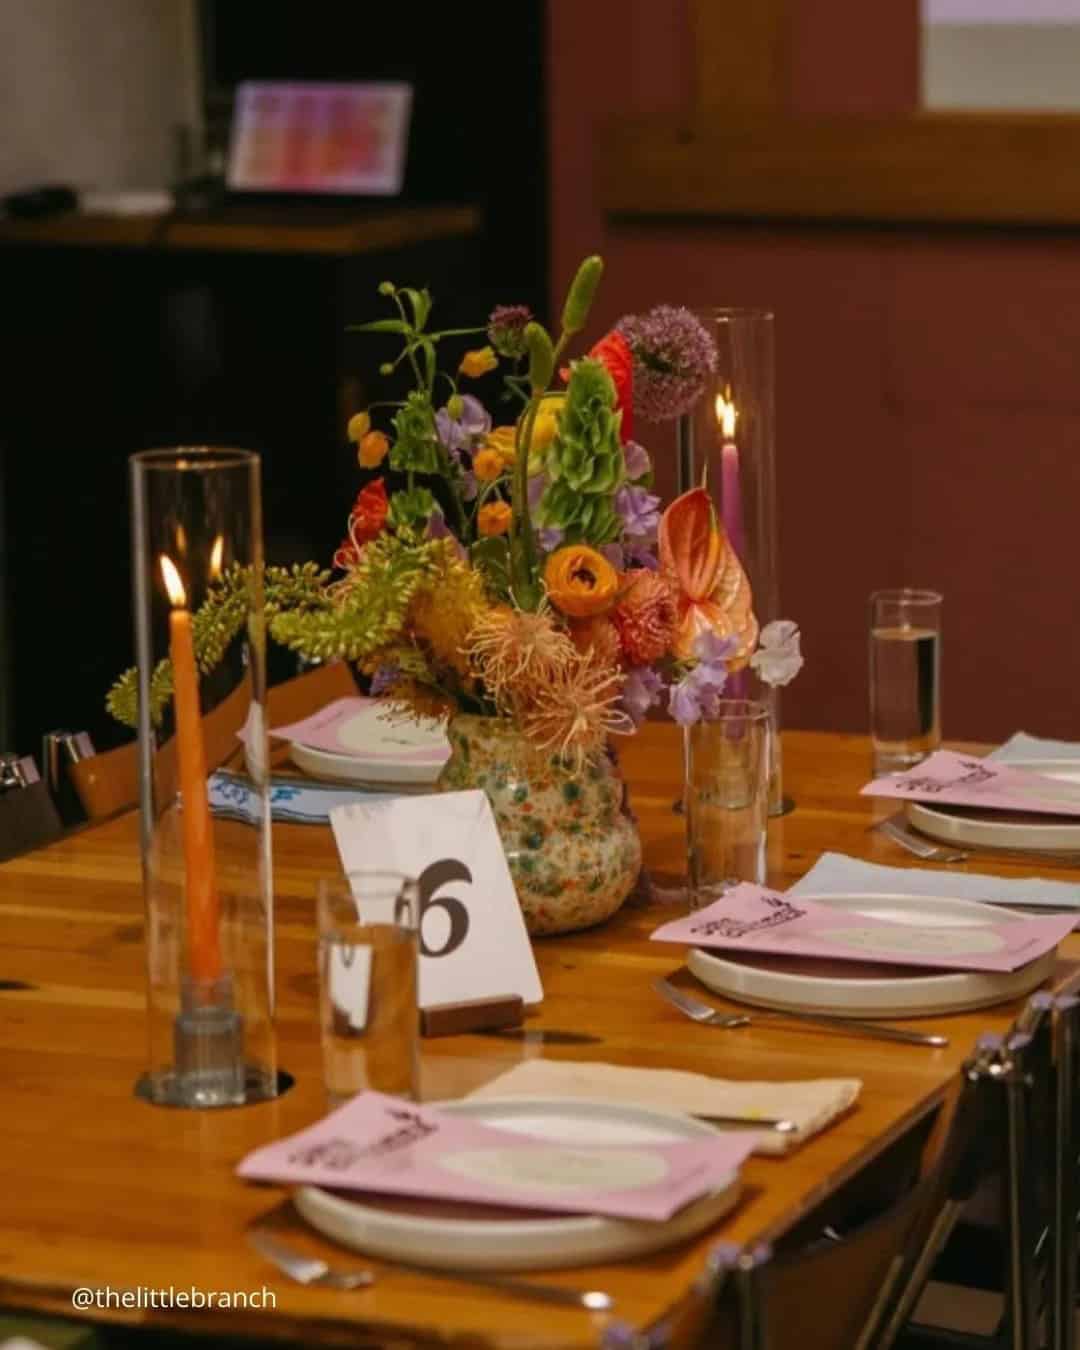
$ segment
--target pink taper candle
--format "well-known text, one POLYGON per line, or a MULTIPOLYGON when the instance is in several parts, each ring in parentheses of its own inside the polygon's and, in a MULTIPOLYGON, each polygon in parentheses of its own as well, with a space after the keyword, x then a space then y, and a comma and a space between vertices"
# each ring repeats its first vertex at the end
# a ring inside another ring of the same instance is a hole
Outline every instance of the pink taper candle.
POLYGON ((716 412, 722 435, 721 462, 721 505, 723 525, 728 538, 741 564, 746 565, 739 454, 735 439, 735 428, 737 413, 733 402, 722 394, 716 397, 716 412))

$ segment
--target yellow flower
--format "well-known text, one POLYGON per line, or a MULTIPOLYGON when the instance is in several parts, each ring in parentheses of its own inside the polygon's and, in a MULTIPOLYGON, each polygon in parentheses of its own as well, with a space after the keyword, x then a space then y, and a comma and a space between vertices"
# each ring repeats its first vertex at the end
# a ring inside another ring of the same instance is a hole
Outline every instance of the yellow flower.
POLYGON ((540 403, 534 425, 529 453, 528 473, 531 477, 543 471, 546 453, 558 430, 558 422, 565 400, 565 394, 559 392, 544 395, 540 403))
POLYGON ((469 661, 465 648, 466 639, 488 607, 481 574, 454 556, 444 555, 439 571, 414 595, 410 608, 407 626, 413 636, 425 642, 438 663, 452 668, 463 676, 469 674, 469 661))
POLYGON ((604 612, 614 603, 619 588, 619 577, 612 565, 597 551, 585 545, 571 545, 559 549, 550 555, 545 567, 544 579, 550 599, 564 614, 576 618, 588 618, 604 612))
POLYGON ((478 531, 482 536, 491 537, 502 535, 508 531, 511 523, 512 513, 511 506, 503 501, 496 501, 483 506, 479 509, 477 520, 478 531))
POLYGON ((361 467, 368 468, 375 468, 381 463, 388 453, 390 445, 388 438, 384 433, 377 431, 368 431, 361 439, 358 448, 358 461, 361 467))
POLYGON ((492 482, 500 476, 504 469, 504 460, 497 450, 490 448, 484 448, 478 452, 474 458, 472 468, 477 479, 483 482, 492 482))
POLYGON ((516 456, 516 427, 507 425, 494 428, 488 435, 483 448, 495 451, 502 457, 504 464, 508 466, 514 463, 516 456))
POLYGON ((497 368, 498 360, 492 347, 489 345, 482 348, 472 350, 466 353, 459 366, 460 373, 470 378, 478 378, 497 368))
POLYGON ((365 411, 354 414, 349 420, 347 426, 347 438, 354 443, 358 443, 369 433, 371 426, 370 415, 365 411))

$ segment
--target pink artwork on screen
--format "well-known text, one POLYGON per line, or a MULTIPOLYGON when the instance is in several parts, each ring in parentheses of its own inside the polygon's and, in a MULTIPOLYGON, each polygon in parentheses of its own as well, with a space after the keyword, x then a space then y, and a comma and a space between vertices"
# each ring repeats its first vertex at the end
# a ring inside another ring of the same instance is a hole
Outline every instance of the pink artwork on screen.
POLYGON ((409 84, 338 84, 299 82, 275 83, 245 82, 237 89, 228 172, 228 187, 241 191, 392 195, 401 192, 404 175, 412 92, 409 84))

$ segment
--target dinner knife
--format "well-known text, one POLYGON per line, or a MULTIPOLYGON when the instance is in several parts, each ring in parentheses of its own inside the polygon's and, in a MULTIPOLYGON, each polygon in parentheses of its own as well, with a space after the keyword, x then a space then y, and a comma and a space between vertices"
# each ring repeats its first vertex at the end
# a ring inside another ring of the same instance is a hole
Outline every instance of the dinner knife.
POLYGON ((479 1029, 476 1034, 520 1041, 526 1044, 585 1045, 603 1043, 603 1038, 592 1034, 555 1028, 529 1028, 515 1027, 479 1029))

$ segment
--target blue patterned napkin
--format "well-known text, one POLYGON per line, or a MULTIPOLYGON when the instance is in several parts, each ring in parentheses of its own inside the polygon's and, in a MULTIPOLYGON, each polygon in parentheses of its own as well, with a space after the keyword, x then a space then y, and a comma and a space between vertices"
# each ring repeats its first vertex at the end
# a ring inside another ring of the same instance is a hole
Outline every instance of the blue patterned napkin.
MULTIPOLYGON (((289 779, 272 779, 270 793, 272 820, 289 823, 328 824, 330 811, 336 806, 354 802, 368 803, 389 800, 397 794, 361 788, 353 788, 289 779)), ((208 778, 209 807, 216 816, 251 822, 255 813, 252 790, 246 777, 219 770, 208 778)))
POLYGON ((826 852, 810 871, 785 893, 791 895, 874 893, 959 898, 994 904, 1053 907, 1061 909, 1080 908, 1080 885, 1036 878, 1009 879, 941 869, 897 868, 864 862, 843 854, 826 852))

